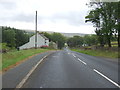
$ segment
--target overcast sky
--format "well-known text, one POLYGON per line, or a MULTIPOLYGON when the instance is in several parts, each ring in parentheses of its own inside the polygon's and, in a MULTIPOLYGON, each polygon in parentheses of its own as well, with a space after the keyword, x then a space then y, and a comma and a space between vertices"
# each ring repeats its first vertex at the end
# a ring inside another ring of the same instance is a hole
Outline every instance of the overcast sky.
POLYGON ((89 9, 87 5, 86 7, 86 2, 87 4, 89 0, 0 0, 0 26, 8 26, 13 27, 19 29, 27 29, 34 30, 35 28, 35 12, 37 9, 38 13, 38 30, 41 31, 53 31, 58 32, 75 33, 84 33, 89 34, 94 33, 95 27, 94 29, 92 23, 85 23, 85 17, 88 13, 89 9))

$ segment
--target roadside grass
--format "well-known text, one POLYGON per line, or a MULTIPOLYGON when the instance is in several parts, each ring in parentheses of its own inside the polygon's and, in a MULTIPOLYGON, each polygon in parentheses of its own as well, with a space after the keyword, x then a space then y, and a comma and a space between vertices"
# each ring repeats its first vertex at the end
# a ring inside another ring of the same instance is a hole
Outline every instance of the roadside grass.
POLYGON ((89 50, 75 49, 71 49, 72 51, 76 51, 77 52, 86 54, 94 56, 97 56, 109 58, 118 58, 118 52, 116 51, 102 50, 89 50))
POLYGON ((4 69, 12 65, 16 64, 16 63, 25 59, 29 57, 30 56, 40 53, 52 50, 53 49, 27 49, 29 50, 24 50, 16 51, 18 50, 14 51, 13 51, 5 53, 2 54, 2 68, 0 69, 4 69))

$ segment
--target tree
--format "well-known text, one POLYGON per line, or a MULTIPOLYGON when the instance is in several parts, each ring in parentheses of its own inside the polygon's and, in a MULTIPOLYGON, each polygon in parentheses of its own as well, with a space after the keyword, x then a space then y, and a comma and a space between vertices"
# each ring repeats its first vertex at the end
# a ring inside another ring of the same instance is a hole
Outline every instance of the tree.
POLYGON ((2 42, 7 43, 7 46, 11 47, 15 47, 16 43, 15 42, 15 31, 10 29, 6 29, 8 30, 3 31, 2 38, 3 39, 2 42))
POLYGON ((24 31, 13 28, 7 27, 2 27, 2 43, 6 43, 7 45, 8 46, 12 48, 12 47, 16 47, 16 48, 24 44, 29 41, 29 37, 31 36, 24 31))
MULTIPOLYGON (((92 22, 94 26, 95 28, 96 26, 96 30, 95 31, 98 37, 99 43, 100 41, 100 46, 103 47, 104 47, 104 40, 103 29, 101 27, 100 16, 101 18, 101 9, 99 8, 94 9, 96 10, 92 10, 88 13, 90 14, 86 16, 85 19, 86 19, 85 22, 92 22)), ((101 3, 100 4, 101 6, 101 3)), ((86 36, 86 38, 87 38, 87 37, 86 36)), ((89 44, 89 43, 88 42, 88 44, 89 44)))
POLYGON ((117 37, 117 41, 118 41, 118 47, 120 48, 120 1, 119 2, 114 2, 113 8, 114 7, 114 13, 113 14, 114 14, 114 19, 115 19, 116 23, 115 23, 114 32, 117 37), (117 35, 116 34, 117 34, 117 35))
MULTIPOLYGON (((94 9, 90 11, 89 15, 84 18, 88 19, 85 21, 87 22, 89 21, 93 23, 96 28, 96 32, 95 30, 96 34, 100 37, 98 39, 102 47, 103 46, 104 46, 105 43, 107 43, 110 48, 111 46, 111 40, 115 32, 116 33, 118 34, 118 44, 120 41, 119 32, 118 30, 119 26, 118 24, 120 23, 116 22, 117 20, 120 16, 119 11, 120 13, 120 8, 119 10, 120 5, 118 1, 117 3, 115 2, 93 2, 88 5, 92 7, 94 6, 94 9)), ((119 43, 118 46, 119 48, 119 43)))
POLYGON ((30 38, 29 34, 28 34, 24 31, 15 29, 15 33, 16 33, 15 37, 16 41, 15 39, 16 47, 16 48, 28 42, 29 40, 29 36, 30 38))
POLYGON ((79 36, 75 36, 70 38, 67 40, 67 43, 70 48, 71 47, 79 47, 83 45, 83 38, 79 36))
POLYGON ((83 37, 84 43, 84 44, 89 46, 93 45, 97 45, 98 41, 98 37, 95 35, 86 35, 83 37))
POLYGON ((58 33, 54 33, 52 34, 51 35, 51 40, 57 43, 58 44, 58 48, 61 49, 62 49, 62 46, 63 48, 66 41, 66 39, 62 34, 58 33))

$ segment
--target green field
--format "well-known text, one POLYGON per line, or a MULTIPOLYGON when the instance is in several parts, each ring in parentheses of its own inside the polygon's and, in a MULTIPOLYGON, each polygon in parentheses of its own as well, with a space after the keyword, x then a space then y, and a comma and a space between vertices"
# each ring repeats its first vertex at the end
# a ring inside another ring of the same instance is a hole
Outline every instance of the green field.
POLYGON ((40 53, 45 52, 50 50, 52 49, 31 49, 27 50, 23 50, 17 51, 18 50, 14 51, 13 51, 2 54, 2 69, 6 68, 11 65, 16 64, 16 63, 29 57, 30 56, 40 53))
POLYGON ((97 56, 109 58, 118 58, 118 52, 117 51, 113 51, 103 50, 86 50, 76 49, 72 49, 70 50, 74 51, 86 54, 94 56, 97 56))

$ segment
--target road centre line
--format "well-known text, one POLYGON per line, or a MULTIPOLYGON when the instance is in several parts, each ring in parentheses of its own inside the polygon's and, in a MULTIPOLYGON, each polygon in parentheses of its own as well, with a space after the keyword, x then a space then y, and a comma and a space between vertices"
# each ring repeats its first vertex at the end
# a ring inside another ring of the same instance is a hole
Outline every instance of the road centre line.
POLYGON ((82 62, 83 64, 87 65, 85 62, 78 58, 78 61, 82 62))
POLYGON ((70 54, 69 52, 68 54, 70 54))
POLYGON ((75 57, 76 57, 74 54, 72 55, 75 57))
POLYGON ((96 73, 100 75, 106 79, 119 88, 120 88, 120 85, 119 85, 115 82, 100 72, 98 70, 94 69, 93 69, 96 73))

